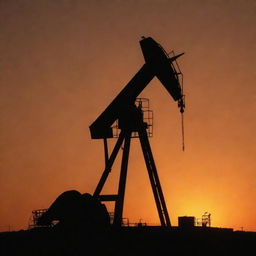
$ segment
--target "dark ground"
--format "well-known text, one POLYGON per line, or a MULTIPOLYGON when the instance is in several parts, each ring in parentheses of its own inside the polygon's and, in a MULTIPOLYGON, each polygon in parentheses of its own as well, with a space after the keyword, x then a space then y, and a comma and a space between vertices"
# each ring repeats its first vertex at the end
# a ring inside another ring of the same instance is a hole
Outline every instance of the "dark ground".
POLYGON ((249 232, 233 231, 232 229, 202 228, 197 227, 189 229, 153 227, 125 227, 127 228, 115 229, 111 228, 105 231, 75 230, 64 230, 60 228, 38 228, 24 231, 0 233, 0 255, 24 255, 28 256, 47 255, 104 255, 108 256, 125 255, 219 255, 256 255, 256 232, 249 232))

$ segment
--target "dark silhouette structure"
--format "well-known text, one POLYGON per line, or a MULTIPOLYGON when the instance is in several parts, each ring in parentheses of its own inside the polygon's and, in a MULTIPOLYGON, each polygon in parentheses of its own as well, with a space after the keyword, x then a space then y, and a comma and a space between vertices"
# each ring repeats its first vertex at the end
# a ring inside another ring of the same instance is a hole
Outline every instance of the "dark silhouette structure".
MULTIPOLYGON (((39 226, 38 223, 38 219, 42 217, 41 216, 49 209, 35 209, 37 210, 33 210, 32 213, 31 217, 30 217, 28 225, 28 229, 30 229, 35 228, 39 226)), ((54 222, 49 223, 48 221, 48 224, 44 225, 41 224, 40 226, 42 227, 42 226, 46 227, 50 227, 54 225, 54 222)))
POLYGON ((178 226, 181 228, 193 228, 195 225, 195 217, 191 216, 182 216, 178 217, 178 226))
POLYGON ((63 192, 55 201, 54 201, 47 211, 42 214, 42 216, 37 219, 37 226, 47 226, 51 225, 54 221, 58 221, 57 225, 62 227, 66 229, 70 228, 85 229, 100 229, 108 227, 110 224, 110 219, 106 207, 94 197, 87 193, 82 194, 74 190, 63 192))
POLYGON ((202 216, 202 226, 205 227, 211 227, 211 214, 207 212, 205 212, 202 216))
POLYGON ((184 97, 181 84, 179 78, 181 74, 180 70, 176 70, 173 64, 180 55, 170 57, 159 44, 150 37, 147 38, 143 37, 140 44, 144 57, 145 63, 142 67, 112 102, 104 111, 90 126, 91 139, 103 139, 104 143, 105 157, 106 166, 104 171, 94 193, 95 197, 102 201, 115 201, 114 218, 114 226, 122 226, 122 219, 124 200, 126 180, 130 147, 131 140, 133 131, 137 133, 139 138, 144 157, 156 205, 160 221, 162 226, 171 226, 170 220, 164 197, 152 152, 148 138, 147 131, 148 127, 147 123, 143 121, 143 112, 140 103, 137 107, 135 103, 137 97, 155 76, 157 77, 175 101, 178 101, 178 105, 182 114, 185 108, 184 97), (118 193, 111 195, 101 195, 102 189, 106 181, 118 153, 123 144, 123 151, 120 175, 118 193), (118 129, 120 129, 120 134, 112 152, 108 157, 108 151, 107 138, 114 138, 113 131, 113 123, 117 120, 118 124, 118 129))

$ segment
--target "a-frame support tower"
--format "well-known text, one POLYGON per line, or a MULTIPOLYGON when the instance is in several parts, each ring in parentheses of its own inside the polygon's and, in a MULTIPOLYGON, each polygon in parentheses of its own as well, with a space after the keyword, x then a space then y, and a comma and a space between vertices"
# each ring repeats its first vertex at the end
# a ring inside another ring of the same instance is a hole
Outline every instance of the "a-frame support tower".
MULTIPOLYGON (((130 116, 128 124, 124 121, 120 120, 119 123, 122 123, 121 132, 112 152, 109 158, 106 158, 106 167, 103 173, 94 193, 94 196, 98 197, 102 201, 115 201, 114 219, 113 224, 116 226, 121 226, 122 222, 123 210, 125 193, 126 181, 128 167, 128 163, 130 147, 131 140, 133 132, 137 132, 140 142, 151 185, 160 221, 162 226, 170 226, 171 224, 164 197, 154 160, 149 141, 148 136, 146 129, 147 127, 147 123, 143 122, 143 115, 140 109, 136 106, 132 106, 128 114, 130 116), (123 152, 121 166, 120 176, 119 180, 118 193, 115 195, 101 195, 101 192, 109 174, 113 165, 117 155, 122 145, 123 145, 123 152), (134 122, 131 125, 131 120, 134 122)), ((104 140, 105 156, 107 156, 107 149, 106 140, 104 140)))

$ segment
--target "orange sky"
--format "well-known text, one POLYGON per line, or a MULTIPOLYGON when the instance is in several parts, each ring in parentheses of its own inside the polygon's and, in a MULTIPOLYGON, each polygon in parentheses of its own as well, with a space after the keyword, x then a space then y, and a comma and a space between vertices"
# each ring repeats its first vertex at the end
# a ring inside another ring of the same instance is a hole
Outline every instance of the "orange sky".
MULTIPOLYGON (((172 223, 177 226, 177 216, 189 215, 200 217, 206 211, 212 213, 212 226, 249 230, 256 230, 256 177, 255 172, 256 82, 256 2, 252 0, 235 0, 231 1, 217 0, 133 0, 85 1, 9 0, 0 2, 0 102, 1 106, 0 125, 0 230, 6 229, 7 224, 13 229, 26 228, 32 210, 47 207, 62 192, 71 189, 92 193, 96 186, 104 166, 103 142, 90 139, 89 126, 144 63, 139 44, 140 36, 152 36, 168 51, 185 52, 178 62, 184 74, 186 100, 185 127, 186 152, 182 153, 180 116, 176 104, 155 78, 141 95, 150 98, 151 107, 154 111, 154 137, 150 140, 172 223)), ((141 219, 149 223, 158 223, 157 213, 138 141, 132 140, 124 214, 132 222, 141 219)), ((115 193, 119 168, 117 163, 104 190, 115 193)))

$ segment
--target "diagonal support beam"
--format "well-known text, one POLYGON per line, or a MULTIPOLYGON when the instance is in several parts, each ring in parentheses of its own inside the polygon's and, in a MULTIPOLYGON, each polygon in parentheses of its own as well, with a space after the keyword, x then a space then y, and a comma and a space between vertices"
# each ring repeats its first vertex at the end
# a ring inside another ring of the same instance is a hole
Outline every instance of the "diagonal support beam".
POLYGON ((124 140, 125 136, 124 132, 121 132, 113 150, 110 157, 109 158, 107 162, 106 160, 106 165, 105 169, 97 186, 93 195, 97 197, 101 192, 103 187, 110 172, 119 150, 124 140))

